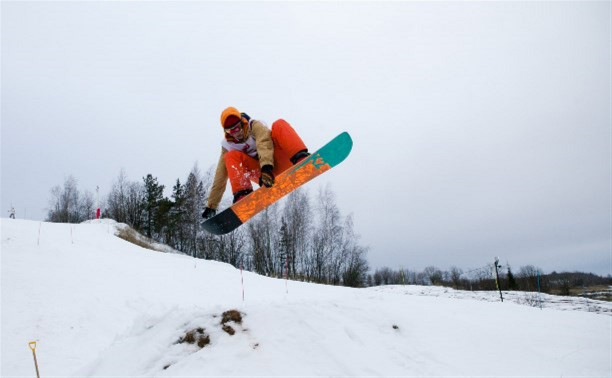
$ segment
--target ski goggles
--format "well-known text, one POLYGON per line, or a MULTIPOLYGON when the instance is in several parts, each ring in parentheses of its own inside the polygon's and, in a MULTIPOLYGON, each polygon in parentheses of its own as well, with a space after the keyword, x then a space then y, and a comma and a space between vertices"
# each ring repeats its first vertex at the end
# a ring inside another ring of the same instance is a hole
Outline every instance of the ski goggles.
POLYGON ((240 121, 234 125, 227 128, 224 128, 224 131, 229 134, 235 134, 242 130, 242 122, 240 121))

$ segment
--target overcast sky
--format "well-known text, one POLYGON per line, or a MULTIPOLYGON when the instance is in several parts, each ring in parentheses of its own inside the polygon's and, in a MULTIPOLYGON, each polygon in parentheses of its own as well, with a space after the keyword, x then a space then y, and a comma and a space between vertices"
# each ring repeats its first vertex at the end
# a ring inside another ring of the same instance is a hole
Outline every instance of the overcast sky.
POLYGON ((80 189, 107 194, 122 167, 133 182, 150 173, 168 188, 186 176, 196 162, 203 171, 217 163, 221 133, 218 119, 222 109, 232 105, 269 124, 281 117, 292 123, 313 151, 345 129, 353 136, 354 148, 347 161, 307 186, 313 196, 320 185, 331 184, 343 214, 353 213, 356 229, 370 249, 368 258, 373 268, 381 266, 419 270, 431 264, 447 270, 453 264, 465 270, 486 265, 496 256, 515 267, 531 264, 549 271, 574 270, 611 274, 611 2, 186 2, 2 2, 1 183, 2 216, 6 218, 12 203, 19 218, 42 220, 46 215, 51 188, 73 174, 80 189))

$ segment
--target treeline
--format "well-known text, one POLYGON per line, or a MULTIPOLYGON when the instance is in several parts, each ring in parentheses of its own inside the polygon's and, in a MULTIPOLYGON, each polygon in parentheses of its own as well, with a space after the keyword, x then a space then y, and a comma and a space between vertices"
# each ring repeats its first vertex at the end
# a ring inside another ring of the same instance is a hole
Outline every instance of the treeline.
POLYGON ((434 266, 430 266, 419 272, 404 269, 394 270, 386 267, 377 269, 367 280, 368 284, 376 286, 385 285, 434 285, 472 291, 483 290, 497 290, 499 286, 502 290, 531 291, 538 291, 551 294, 570 295, 574 289, 612 284, 612 278, 598 276, 591 273, 572 272, 543 274, 541 269, 530 265, 520 267, 517 272, 513 272, 510 265, 498 266, 499 280, 496 282, 493 264, 465 272, 457 267, 452 267, 448 270, 444 271, 434 266))
MULTIPOLYGON (((359 236, 355 233, 351 216, 343 216, 335 203, 335 195, 329 186, 320 189, 314 198, 304 189, 297 190, 267 209, 243 226, 224 236, 215 236, 200 231, 201 215, 207 199, 212 179, 212 169, 202 176, 196 165, 183 183, 177 178, 169 198, 164 196, 165 187, 150 173, 140 181, 130 181, 123 170, 113 183, 111 191, 105 199, 102 216, 128 225, 157 242, 163 243, 194 257, 225 262, 267 276, 288 278, 313 282, 356 287, 365 286, 369 269, 366 257, 367 249, 359 243, 359 236)), ((47 220, 55 222, 80 222, 94 217, 93 195, 78 193, 75 179, 71 177, 66 180, 63 188, 58 186, 52 189, 52 196, 47 220), (85 198, 90 198, 91 205, 84 206, 85 198), (64 197, 73 198, 69 201, 64 201, 64 197)), ((230 205, 224 202, 221 207, 230 205)))

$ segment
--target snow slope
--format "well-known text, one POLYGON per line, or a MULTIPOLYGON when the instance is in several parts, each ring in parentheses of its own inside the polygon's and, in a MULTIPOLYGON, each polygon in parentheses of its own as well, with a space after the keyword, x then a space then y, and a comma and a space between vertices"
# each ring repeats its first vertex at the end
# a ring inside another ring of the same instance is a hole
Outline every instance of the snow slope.
POLYGON ((292 282, 268 278, 244 272, 244 302, 242 298, 241 272, 226 264, 142 249, 114 236, 116 225, 111 221, 73 225, 2 219, 1 224, 1 306, 1 373, 3 377, 36 375, 28 341, 37 340, 37 354, 42 376, 363 376, 588 376, 607 377, 611 375, 611 317, 608 312, 564 311, 547 307, 541 309, 510 302, 483 301, 475 297, 419 294, 414 287, 395 287, 356 289, 292 282), (235 308, 243 314, 242 323, 227 322, 237 333, 230 335, 221 328, 221 313, 235 308), (209 336, 210 343, 203 348, 179 340, 184 339, 187 332, 198 328, 209 336))

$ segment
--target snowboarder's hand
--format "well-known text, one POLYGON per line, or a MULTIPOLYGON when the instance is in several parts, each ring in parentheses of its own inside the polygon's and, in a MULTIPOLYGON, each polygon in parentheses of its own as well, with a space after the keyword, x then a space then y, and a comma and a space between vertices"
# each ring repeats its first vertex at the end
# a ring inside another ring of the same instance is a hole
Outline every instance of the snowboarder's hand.
POLYGON ((274 184, 274 180, 273 167, 270 165, 264 165, 261 169, 261 175, 259 181, 259 185, 261 186, 265 186, 269 188, 273 186, 274 184))
POLYGON ((216 214, 216 209, 211 209, 213 208, 206 207, 203 213, 202 212, 202 216, 204 219, 208 219, 215 216, 216 214))

